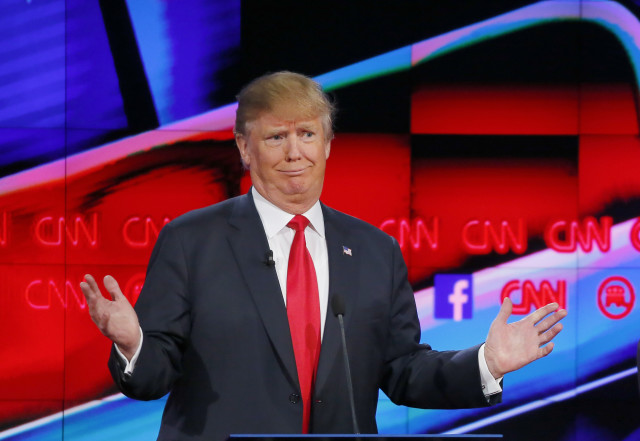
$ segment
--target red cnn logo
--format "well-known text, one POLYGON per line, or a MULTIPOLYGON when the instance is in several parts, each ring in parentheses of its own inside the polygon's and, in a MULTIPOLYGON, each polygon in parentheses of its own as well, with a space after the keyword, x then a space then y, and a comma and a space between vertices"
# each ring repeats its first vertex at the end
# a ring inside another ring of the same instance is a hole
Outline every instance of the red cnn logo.
POLYGON ((609 251, 611 244, 611 230, 613 222, 612 218, 608 216, 603 216, 599 221, 592 217, 586 217, 582 222, 574 221, 569 222, 561 220, 553 222, 546 227, 544 234, 545 242, 549 247, 558 252, 576 252, 578 245, 585 252, 592 252, 594 242, 603 253, 609 251))
POLYGON ((86 307, 86 301, 83 295, 75 289, 79 283, 73 283, 67 279, 62 287, 57 282, 52 279, 45 280, 37 279, 30 282, 27 286, 24 293, 27 304, 33 309, 44 310, 50 309, 55 302, 59 303, 64 309, 68 308, 70 304, 75 304, 83 311, 86 307), (73 303, 68 299, 73 299, 73 303))
POLYGON ((1 217, 0 215, 0 246, 4 246, 7 244, 8 240, 7 216, 7 214, 4 210, 1 217))
POLYGON ((400 247, 403 251, 410 244, 416 250, 420 249, 425 242, 430 250, 437 250, 439 246, 439 217, 434 217, 428 225, 422 218, 415 218, 410 225, 409 219, 387 219, 378 227, 383 231, 397 238, 400 247))
POLYGON ((136 216, 132 216, 126 220, 122 229, 122 235, 124 240, 127 245, 133 248, 142 248, 152 246, 157 238, 162 227, 169 223, 171 219, 165 216, 160 223, 156 223, 150 216, 143 218, 136 216))
POLYGON ((567 285, 566 280, 557 280, 555 290, 550 281, 546 280, 541 281, 538 289, 531 280, 526 280, 521 283, 519 280, 511 280, 503 288, 501 294, 501 303, 507 296, 513 301, 513 314, 527 315, 532 309, 537 309, 550 303, 557 302, 562 309, 567 309, 567 285), (513 298, 519 291, 521 295, 520 303, 516 303, 513 298))
POLYGON ((65 233, 69 244, 75 247, 84 242, 93 247, 98 246, 98 217, 95 212, 87 216, 76 215, 67 219, 62 216, 55 218, 52 216, 46 216, 39 219, 35 225, 35 237, 38 243, 47 246, 62 246, 65 239, 65 233))
POLYGON ((496 224, 488 220, 472 220, 466 223, 462 231, 462 240, 465 250, 470 254, 488 254, 494 251, 500 254, 505 254, 511 251, 517 254, 523 254, 527 248, 527 230, 524 219, 520 218, 515 225, 505 220, 501 221, 496 224))

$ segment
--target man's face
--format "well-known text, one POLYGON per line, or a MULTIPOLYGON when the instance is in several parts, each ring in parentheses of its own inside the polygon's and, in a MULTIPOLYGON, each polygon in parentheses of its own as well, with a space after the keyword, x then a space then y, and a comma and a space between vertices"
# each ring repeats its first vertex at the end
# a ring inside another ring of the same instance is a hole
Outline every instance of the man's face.
POLYGON ((257 119, 248 123, 246 135, 237 135, 236 140, 242 159, 249 168, 253 184, 261 195, 278 207, 292 214, 300 214, 307 210, 319 199, 322 189, 326 163, 330 150, 330 141, 325 141, 321 116, 311 119, 298 119, 285 117, 270 113, 264 113, 257 119))

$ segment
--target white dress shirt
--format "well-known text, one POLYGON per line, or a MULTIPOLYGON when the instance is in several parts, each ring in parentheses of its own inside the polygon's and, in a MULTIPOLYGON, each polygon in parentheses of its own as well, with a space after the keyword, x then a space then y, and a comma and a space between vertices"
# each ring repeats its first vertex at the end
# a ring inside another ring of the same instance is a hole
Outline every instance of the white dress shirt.
MULTIPOLYGON (((252 187, 252 193, 255 205, 263 225, 275 263, 275 267, 283 298, 286 307, 286 295, 288 264, 290 250, 296 231, 286 226, 295 216, 282 210, 267 200, 252 187)), ((318 285, 320 312, 321 337, 323 333, 327 311, 329 283, 328 255, 322 210, 318 200, 308 211, 303 214, 310 222, 305 231, 305 237, 307 248, 310 254, 315 268, 318 285)))
MULTIPOLYGON (((286 226, 295 216, 282 210, 267 200, 252 186, 252 194, 254 202, 266 234, 270 249, 273 253, 275 267, 285 306, 286 306, 286 294, 288 262, 291 245, 296 231, 286 226)), ((318 200, 308 211, 302 214, 311 222, 305 230, 306 244, 315 267, 318 286, 321 321, 321 339, 323 334, 327 311, 329 282, 328 253, 325 235, 324 220, 320 204, 318 200)), ((482 390, 487 397, 501 392, 502 390, 499 384, 500 379, 496 380, 489 371, 484 355, 484 343, 478 353, 478 361, 480 369, 482 390)), ((142 346, 142 330, 140 330, 141 342, 130 362, 124 357, 116 346, 116 351, 127 364, 125 368, 125 374, 131 374, 133 370, 142 346)))

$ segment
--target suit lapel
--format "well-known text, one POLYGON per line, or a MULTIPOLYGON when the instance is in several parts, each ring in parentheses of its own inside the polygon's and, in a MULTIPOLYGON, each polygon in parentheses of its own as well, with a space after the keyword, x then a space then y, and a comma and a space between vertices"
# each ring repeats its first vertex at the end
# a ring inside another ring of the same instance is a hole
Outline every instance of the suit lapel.
POLYGON ((332 310, 332 300, 335 295, 339 295, 343 298, 345 305, 344 321, 347 335, 348 335, 348 326, 357 302, 357 291, 356 280, 358 276, 359 262, 357 244, 351 239, 338 218, 340 214, 322 204, 325 226, 325 233, 328 251, 329 271, 329 299, 319 362, 316 377, 315 390, 320 392, 328 380, 328 376, 337 360, 341 357, 341 333, 338 320, 332 310), (344 247, 348 248, 352 255, 346 254, 344 247))
POLYGON ((235 230, 228 238, 236 260, 244 278, 270 340, 288 375, 292 384, 297 386, 298 382, 294 355, 286 311, 275 268, 264 264, 269 245, 252 197, 250 193, 237 199, 234 209, 229 221, 235 230))

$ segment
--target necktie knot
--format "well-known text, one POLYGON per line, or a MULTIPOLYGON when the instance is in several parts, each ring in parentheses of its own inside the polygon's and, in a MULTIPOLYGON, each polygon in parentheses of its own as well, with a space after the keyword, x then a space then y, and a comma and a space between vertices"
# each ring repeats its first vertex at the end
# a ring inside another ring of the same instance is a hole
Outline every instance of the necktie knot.
POLYGON ((287 226, 293 229, 297 232, 300 231, 304 231, 310 222, 305 216, 301 215, 295 215, 293 219, 287 224, 287 226))

